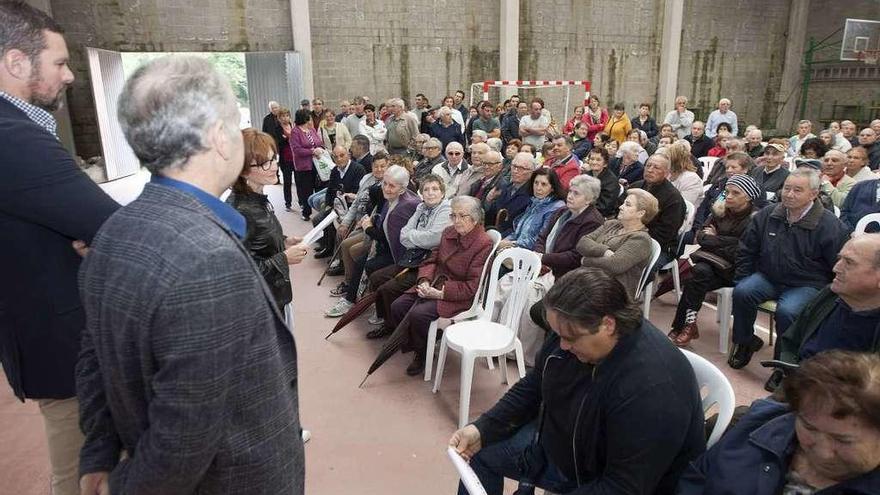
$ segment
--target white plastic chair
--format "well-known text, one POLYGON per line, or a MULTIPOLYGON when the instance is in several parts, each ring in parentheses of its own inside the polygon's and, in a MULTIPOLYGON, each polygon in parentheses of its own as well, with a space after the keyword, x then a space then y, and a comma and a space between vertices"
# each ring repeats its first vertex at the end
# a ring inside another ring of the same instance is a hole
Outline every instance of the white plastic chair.
POLYGON ((733 387, 722 372, 714 365, 704 358, 692 352, 681 349, 694 370, 698 385, 702 391, 705 386, 706 396, 702 398, 702 402, 704 413, 714 405, 718 404, 718 418, 707 442, 707 450, 719 440, 729 424, 732 418, 736 403, 733 387))
POLYGON ((854 231, 853 236, 864 234, 868 225, 872 223, 876 223, 880 224, 880 213, 871 213, 861 218, 857 223, 854 231))
MULTIPOLYGON (((487 270, 492 259, 502 238, 501 234, 497 230, 491 229, 486 232, 492 240, 493 246, 488 257, 485 262, 481 274, 480 283, 471 306, 468 310, 458 314, 448 320, 454 322, 473 318, 479 315, 482 309, 483 295, 487 279, 487 270)), ((426 350, 426 359, 424 381, 430 381, 434 362, 434 351, 439 322, 446 319, 441 318, 433 321, 430 325, 426 350)), ((494 368, 493 362, 489 358, 488 363, 490 370, 494 368)))
POLYGON ((703 174, 703 180, 705 181, 708 177, 714 165, 718 161, 718 157, 705 156, 698 158, 702 168, 703 174))
POLYGON ((649 320, 650 306, 653 290, 653 280, 649 281, 648 280, 652 268, 659 258, 661 251, 661 247, 657 241, 651 238, 651 255, 649 263, 645 267, 640 278, 639 283, 636 289, 634 300, 638 300, 640 296, 644 297, 643 306, 643 315, 646 320, 649 320))
POLYGON ((489 277, 489 287, 482 310, 475 320, 452 324, 444 330, 438 360, 433 392, 436 393, 442 380, 447 351, 451 349, 461 354, 461 374, 459 416, 459 428, 464 427, 468 421, 469 401, 475 360, 479 357, 498 358, 503 383, 509 383, 505 355, 511 351, 515 352, 520 379, 525 376, 525 364, 521 342, 517 336, 522 313, 527 302, 530 288, 540 273, 541 261, 535 252, 520 248, 511 248, 503 251, 494 260, 489 277), (513 270, 507 275, 512 276, 512 286, 507 296, 504 309, 499 317, 499 322, 491 321, 498 294, 498 287, 501 267, 505 260, 512 260, 513 270))
MULTIPOLYGON (((681 250, 681 244, 682 236, 687 232, 691 230, 696 213, 694 204, 687 200, 684 200, 686 208, 686 217, 678 233, 679 237, 679 245, 677 250, 681 250)), ((659 269, 662 270, 671 270, 672 273, 674 289, 677 299, 680 300, 681 296, 681 285, 679 268, 678 263, 678 259, 677 257, 659 269)))
POLYGON ((729 349, 730 335, 732 320, 732 299, 733 287, 723 287, 714 291, 717 295, 717 319, 719 326, 719 352, 726 355, 729 349))

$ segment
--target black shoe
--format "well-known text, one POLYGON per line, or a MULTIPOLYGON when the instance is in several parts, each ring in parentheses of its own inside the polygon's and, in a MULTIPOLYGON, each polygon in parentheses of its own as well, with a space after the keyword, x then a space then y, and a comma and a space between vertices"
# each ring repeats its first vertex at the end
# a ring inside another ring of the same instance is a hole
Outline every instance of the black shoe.
POLYGON ((331 250, 327 249, 320 249, 314 253, 314 258, 316 259, 320 259, 329 257, 333 254, 331 250))
POLYGON ((344 275, 344 268, 341 263, 338 266, 330 268, 327 271, 327 275, 330 276, 337 276, 344 275))
POLYGON ((383 326, 376 329, 372 330, 365 335, 369 339, 378 339, 383 338, 389 336, 393 333, 393 329, 386 328, 383 324, 383 326))
POLYGON ((764 389, 770 393, 774 393, 781 385, 784 378, 784 374, 782 370, 775 369, 764 385, 764 389))
POLYGON ((418 353, 416 353, 412 361, 405 371, 408 376, 416 376, 421 374, 424 372, 425 364, 425 356, 418 353))
POLYGON ((734 369, 741 369, 748 365, 754 353, 761 349, 764 344, 763 340, 753 334, 751 341, 747 344, 735 344, 728 361, 729 366, 734 369))

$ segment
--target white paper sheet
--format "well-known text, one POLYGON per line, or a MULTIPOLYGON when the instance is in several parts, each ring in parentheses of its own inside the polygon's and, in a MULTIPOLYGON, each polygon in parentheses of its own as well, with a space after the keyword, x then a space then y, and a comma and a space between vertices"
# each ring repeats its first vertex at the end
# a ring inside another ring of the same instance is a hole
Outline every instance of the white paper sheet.
POLYGON ((335 212, 331 212, 315 227, 304 236, 302 243, 306 245, 309 245, 318 240, 323 236, 323 232, 326 227, 337 218, 337 214, 335 212))

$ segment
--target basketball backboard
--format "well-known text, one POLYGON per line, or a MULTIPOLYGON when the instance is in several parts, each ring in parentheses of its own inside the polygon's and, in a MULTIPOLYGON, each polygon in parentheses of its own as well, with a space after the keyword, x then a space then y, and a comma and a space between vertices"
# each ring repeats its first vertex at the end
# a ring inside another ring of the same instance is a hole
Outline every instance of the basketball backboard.
POLYGON ((874 20, 852 19, 847 19, 845 25, 843 38, 841 46, 840 61, 855 61, 864 60, 869 57, 872 51, 875 58, 877 51, 880 50, 880 21, 874 20))

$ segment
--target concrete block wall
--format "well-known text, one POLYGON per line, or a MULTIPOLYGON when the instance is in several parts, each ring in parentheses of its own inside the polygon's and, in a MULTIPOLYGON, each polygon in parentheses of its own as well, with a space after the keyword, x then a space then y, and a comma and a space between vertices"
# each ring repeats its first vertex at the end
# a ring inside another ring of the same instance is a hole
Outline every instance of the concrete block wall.
MULTIPOLYGON (((565 0, 551 0, 539 2, 521 2, 519 70, 521 79, 536 79, 591 80, 591 94, 599 96, 601 105, 611 107, 616 101, 624 102, 628 113, 635 114, 638 104, 643 101, 655 104, 659 69, 663 4, 661 0, 638 1, 634 0, 572 2, 565 0)), ((525 95, 539 94, 558 121, 563 119, 564 92, 560 90, 520 91, 525 95)), ((571 91, 570 107, 580 104, 584 96, 581 89, 571 91)))
POLYGON ((392 0, 388 1, 314 0, 310 2, 313 66, 315 93, 336 109, 339 99, 349 99, 357 95, 369 95, 374 105, 391 97, 403 97, 410 105, 416 93, 423 92, 434 107, 441 102, 442 97, 459 89, 468 92, 469 83, 497 77, 499 58, 499 0, 472 2, 461 0, 392 0))
POLYGON ((184 2, 177 0, 113 0, 98 2, 75 0, 51 0, 53 16, 64 26, 76 80, 68 94, 68 100, 78 155, 85 157, 100 155, 101 150, 89 76, 85 46, 118 51, 148 52, 221 51, 264 51, 293 50, 293 41, 291 28, 290 5, 289 0, 191 0, 184 2))
POLYGON ((678 92, 690 98, 689 106, 699 110, 696 117, 704 121, 722 96, 731 99, 733 108, 742 124, 754 124, 765 129, 774 127, 780 99, 779 89, 784 61, 789 12, 788 1, 736 0, 685 0, 678 92))

